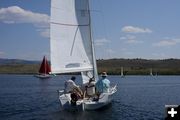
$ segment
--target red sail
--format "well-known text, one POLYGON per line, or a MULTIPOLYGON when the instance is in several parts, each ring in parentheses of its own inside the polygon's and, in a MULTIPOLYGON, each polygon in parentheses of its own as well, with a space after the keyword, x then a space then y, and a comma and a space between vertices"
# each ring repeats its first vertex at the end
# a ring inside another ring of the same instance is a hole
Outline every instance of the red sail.
POLYGON ((39 70, 39 73, 44 74, 49 74, 50 71, 51 73, 51 69, 45 56, 44 56, 43 60, 41 64, 41 66, 39 70))

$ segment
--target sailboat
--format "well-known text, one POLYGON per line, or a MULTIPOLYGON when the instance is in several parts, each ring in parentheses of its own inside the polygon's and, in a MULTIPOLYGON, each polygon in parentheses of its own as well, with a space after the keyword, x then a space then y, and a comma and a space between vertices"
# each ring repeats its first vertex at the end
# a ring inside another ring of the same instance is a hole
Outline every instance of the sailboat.
POLYGON ((49 73, 51 72, 51 69, 45 56, 44 55, 43 60, 40 67, 39 72, 36 76, 35 74, 35 77, 41 78, 45 79, 43 78, 47 78, 51 77, 49 73))
MULTIPOLYGON (((98 77, 96 61, 93 41, 91 29, 91 22, 89 4, 89 0, 51 0, 51 11, 50 34, 50 46, 51 62, 51 66, 52 74, 75 73, 80 72, 82 77, 82 86, 87 83, 88 83, 90 78, 94 78, 98 82, 98 77)), ((100 99, 95 101, 90 98, 88 99, 84 98, 76 101, 76 106, 71 105, 71 97, 70 93, 66 93, 62 90, 59 90, 59 99, 62 109, 69 109, 94 110, 99 109, 110 103, 113 99, 113 95, 117 90, 115 85, 109 89, 109 93, 102 93, 99 98, 100 99)))
POLYGON ((121 77, 124 77, 124 72, 122 71, 124 71, 122 66, 121 68, 121 77))
POLYGON ((153 76, 153 72, 151 67, 150 72, 150 76, 153 76))

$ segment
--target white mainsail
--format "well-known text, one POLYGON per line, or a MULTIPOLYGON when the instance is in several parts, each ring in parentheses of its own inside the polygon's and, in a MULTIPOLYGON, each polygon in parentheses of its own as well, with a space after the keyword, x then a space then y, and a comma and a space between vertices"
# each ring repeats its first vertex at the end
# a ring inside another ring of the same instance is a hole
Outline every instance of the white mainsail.
POLYGON ((88 0, 52 0, 51 3, 51 13, 50 34, 50 39, 51 65, 52 73, 62 73, 75 72, 90 71, 95 70, 94 74, 95 78, 97 76, 96 63, 94 55, 92 40, 91 35, 90 21, 89 2, 88 0))

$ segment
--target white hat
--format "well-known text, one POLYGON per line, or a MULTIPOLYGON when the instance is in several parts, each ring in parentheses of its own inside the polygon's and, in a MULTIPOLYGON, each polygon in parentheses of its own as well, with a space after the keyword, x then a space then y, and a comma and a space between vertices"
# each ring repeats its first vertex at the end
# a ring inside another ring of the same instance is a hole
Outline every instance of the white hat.
POLYGON ((108 76, 106 72, 102 72, 101 76, 105 76, 104 77, 108 76))

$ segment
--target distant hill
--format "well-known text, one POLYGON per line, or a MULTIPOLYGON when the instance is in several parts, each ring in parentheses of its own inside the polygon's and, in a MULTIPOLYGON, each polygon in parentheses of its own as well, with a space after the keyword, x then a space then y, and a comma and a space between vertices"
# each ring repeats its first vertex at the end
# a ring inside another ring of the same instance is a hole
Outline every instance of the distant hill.
POLYGON ((0 58, 0 65, 5 65, 18 64, 38 64, 41 62, 39 61, 32 61, 28 60, 14 59, 10 59, 0 58))
POLYGON ((147 75, 150 73, 150 69, 154 70, 153 71, 153 74, 170 75, 180 75, 180 59, 170 59, 154 60, 140 59, 136 58, 138 59, 110 59, 106 60, 100 59, 102 60, 97 60, 97 65, 99 69, 100 73, 102 71, 107 71, 112 74, 120 74, 121 68, 122 67, 123 67, 126 74, 133 75, 138 75, 136 74, 143 75, 147 75))
MULTIPOLYGON (((131 75, 149 75, 150 73, 150 69, 152 69, 153 73, 153 74, 168 75, 180 75, 180 59, 169 59, 157 60, 137 59, 99 59, 101 60, 97 60, 97 62, 98 72, 100 73, 103 71, 107 71, 109 75, 110 74, 114 74, 119 75, 122 67, 124 68, 124 74, 131 75)), ((7 74, 7 73, 14 74, 34 74, 38 72, 40 65, 41 61, 34 61, 15 59, 4 59, 0 58, 0 73, 7 74)))
POLYGON ((105 60, 101 59, 102 60, 97 60, 98 66, 101 67, 99 66, 104 67, 102 66, 111 67, 117 68, 122 67, 131 67, 135 69, 148 68, 178 68, 176 69, 180 68, 180 59, 171 59, 155 60, 140 59, 136 58, 138 59, 109 59, 105 60))
POLYGON ((38 72, 39 68, 40 61, 31 61, 27 60, 13 59, 8 59, 0 58, 0 74, 33 74, 38 72))

